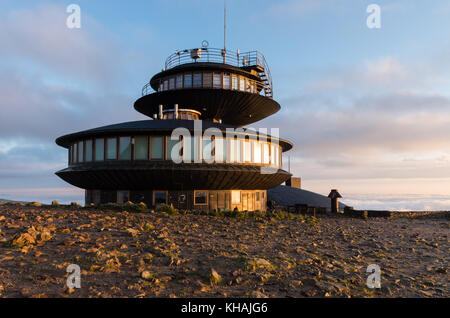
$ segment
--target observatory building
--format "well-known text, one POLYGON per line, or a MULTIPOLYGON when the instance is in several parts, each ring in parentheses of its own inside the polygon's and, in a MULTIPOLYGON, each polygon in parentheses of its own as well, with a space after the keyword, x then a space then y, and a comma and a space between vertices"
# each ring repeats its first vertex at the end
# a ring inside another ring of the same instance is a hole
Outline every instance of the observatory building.
POLYGON ((267 200, 267 190, 286 181, 292 175, 282 169, 282 153, 292 148, 292 144, 273 134, 242 128, 277 112, 281 107, 274 99, 270 72, 263 55, 256 51, 243 53, 205 47, 198 49, 178 51, 168 57, 163 70, 152 77, 142 90, 142 95, 134 104, 135 110, 151 118, 147 120, 120 123, 70 134, 55 139, 57 144, 68 149, 68 167, 55 173, 71 185, 85 189, 85 205, 105 203, 145 202, 149 206, 168 204, 183 210, 195 210, 236 209, 244 211, 266 210, 267 200))

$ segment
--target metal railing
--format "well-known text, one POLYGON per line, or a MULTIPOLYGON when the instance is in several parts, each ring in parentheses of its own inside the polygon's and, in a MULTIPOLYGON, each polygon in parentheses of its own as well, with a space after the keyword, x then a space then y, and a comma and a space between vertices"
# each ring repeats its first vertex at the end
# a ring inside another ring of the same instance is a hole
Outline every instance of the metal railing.
MULTIPOLYGON (((177 66, 184 64, 200 62, 222 63, 225 64, 238 67, 244 67, 259 66, 258 72, 263 84, 262 90, 267 97, 273 97, 272 80, 270 70, 265 59, 264 55, 257 51, 252 51, 241 53, 238 51, 232 51, 214 48, 197 48, 195 49, 188 49, 177 51, 168 57, 165 62, 165 66, 164 70, 168 70, 177 66)), ((142 90, 143 95, 148 93, 150 89, 150 85, 146 84, 142 90)))

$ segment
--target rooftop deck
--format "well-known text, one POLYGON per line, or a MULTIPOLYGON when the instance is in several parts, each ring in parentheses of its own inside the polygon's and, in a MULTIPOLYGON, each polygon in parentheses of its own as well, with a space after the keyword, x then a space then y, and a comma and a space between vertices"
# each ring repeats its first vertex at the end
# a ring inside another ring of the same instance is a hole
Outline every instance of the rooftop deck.
MULTIPOLYGON (((263 88, 262 91, 266 97, 272 98, 273 96, 272 80, 269 68, 265 59, 264 55, 257 51, 242 52, 236 51, 231 51, 222 49, 202 47, 202 48, 188 49, 177 51, 171 55, 166 59, 163 72, 184 64, 198 63, 220 63, 240 68, 247 71, 253 70, 257 71, 263 84, 263 88)), ((149 83, 143 87, 142 94, 143 96, 149 94, 149 83)))

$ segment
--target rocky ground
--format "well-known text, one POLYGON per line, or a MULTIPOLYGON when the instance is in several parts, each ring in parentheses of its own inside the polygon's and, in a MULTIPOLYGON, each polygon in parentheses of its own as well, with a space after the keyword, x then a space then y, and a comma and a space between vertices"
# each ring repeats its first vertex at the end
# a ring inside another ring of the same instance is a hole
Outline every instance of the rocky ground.
POLYGON ((105 211, 72 207, 34 207, 6 205, 0 207, 0 296, 5 297, 320 297, 450 297, 448 266, 449 260, 449 219, 372 219, 332 218, 328 217, 291 220, 272 218, 240 218, 193 215, 169 215, 165 213, 138 213, 105 211), (368 264, 378 264, 381 269, 381 289, 369 289, 366 285, 368 264), (72 263, 81 267, 81 289, 66 288, 67 268, 72 263))

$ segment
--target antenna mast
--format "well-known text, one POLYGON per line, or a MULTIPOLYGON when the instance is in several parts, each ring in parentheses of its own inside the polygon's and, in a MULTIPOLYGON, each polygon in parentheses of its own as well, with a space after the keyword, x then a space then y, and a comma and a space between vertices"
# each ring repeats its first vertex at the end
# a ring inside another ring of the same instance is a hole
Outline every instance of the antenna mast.
POLYGON ((224 47, 223 47, 225 51, 226 49, 226 0, 224 0, 224 47))

